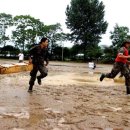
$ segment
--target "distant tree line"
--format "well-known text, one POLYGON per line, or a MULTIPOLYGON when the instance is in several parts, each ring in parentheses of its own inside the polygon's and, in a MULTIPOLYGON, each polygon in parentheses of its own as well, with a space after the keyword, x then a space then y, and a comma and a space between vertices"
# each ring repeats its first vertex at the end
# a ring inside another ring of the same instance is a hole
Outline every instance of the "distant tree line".
POLYGON ((92 61, 107 63, 112 63, 116 55, 118 49, 122 43, 126 38, 130 38, 129 32, 129 28, 124 26, 115 25, 114 30, 110 32, 110 38, 112 41, 112 45, 108 47, 106 43, 102 46, 98 46, 102 38, 102 34, 106 32, 108 25, 107 21, 104 20, 105 12, 105 7, 102 1, 96 0, 71 0, 70 4, 66 8, 66 24, 68 29, 70 29, 70 33, 64 33, 60 23, 58 23, 51 25, 46 25, 41 21, 29 15, 24 15, 14 16, 14 17, 10 14, 0 13, 0 56, 5 56, 16 57, 19 51, 23 51, 26 56, 28 55, 28 50, 33 46, 38 43, 43 36, 49 38, 49 47, 50 59, 55 60, 71 60, 92 61), (63 43, 69 41, 74 43, 71 48, 65 47, 64 48, 63 43))

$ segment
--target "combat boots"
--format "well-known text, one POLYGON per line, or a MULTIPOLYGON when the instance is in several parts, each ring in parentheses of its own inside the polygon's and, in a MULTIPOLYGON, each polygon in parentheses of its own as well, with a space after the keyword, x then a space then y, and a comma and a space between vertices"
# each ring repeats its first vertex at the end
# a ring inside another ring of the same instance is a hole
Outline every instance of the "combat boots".
POLYGON ((130 94, 130 86, 126 86, 126 94, 130 94))
POLYGON ((39 77, 37 77, 37 81, 40 86, 41 84, 41 78, 39 77))
POLYGON ((33 91, 32 88, 33 90, 33 85, 30 85, 28 91, 28 92, 32 92, 33 91))
POLYGON ((102 82, 105 77, 105 74, 101 74, 100 78, 100 82, 101 80, 102 82))

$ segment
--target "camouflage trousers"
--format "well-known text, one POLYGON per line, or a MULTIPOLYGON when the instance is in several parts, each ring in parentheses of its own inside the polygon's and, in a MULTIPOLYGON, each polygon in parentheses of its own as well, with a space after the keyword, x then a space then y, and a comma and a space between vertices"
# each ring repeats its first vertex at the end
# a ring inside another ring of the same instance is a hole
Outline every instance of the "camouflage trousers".
POLYGON ((30 73, 31 79, 30 77, 29 85, 32 86, 34 85, 36 78, 36 76, 41 79, 47 76, 48 72, 48 69, 43 65, 37 65, 33 64, 33 68, 31 72, 30 73), (37 74, 39 70, 40 74, 38 77, 37 74))
POLYGON ((115 62, 112 69, 110 73, 105 74, 105 77, 108 78, 115 78, 118 73, 121 72, 122 74, 125 78, 125 85, 130 88, 130 71, 127 65, 128 64, 126 64, 119 62, 115 62))

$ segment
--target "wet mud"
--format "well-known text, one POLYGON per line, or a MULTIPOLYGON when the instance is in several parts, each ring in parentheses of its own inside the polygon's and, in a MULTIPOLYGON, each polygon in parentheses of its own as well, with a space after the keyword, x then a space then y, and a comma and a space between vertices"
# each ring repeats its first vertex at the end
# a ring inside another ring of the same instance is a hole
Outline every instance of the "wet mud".
MULTIPOLYGON (((54 62, 50 62, 50 65, 48 66, 49 72, 48 76, 42 80, 42 85, 38 85, 37 80, 35 83, 34 90, 31 94, 27 92, 28 88, 28 82, 30 77, 28 71, 24 72, 8 74, 1 74, 0 77, 0 129, 3 130, 130 130, 130 96, 126 95, 124 83, 120 83, 116 82, 112 79, 104 79, 101 83, 99 80, 100 74, 103 72, 110 72, 112 65, 103 65, 99 64, 95 70, 88 68, 87 63, 72 63, 54 62)), ((0 60, 0 64, 5 63, 9 63, 16 62, 18 61, 12 61, 0 60)))

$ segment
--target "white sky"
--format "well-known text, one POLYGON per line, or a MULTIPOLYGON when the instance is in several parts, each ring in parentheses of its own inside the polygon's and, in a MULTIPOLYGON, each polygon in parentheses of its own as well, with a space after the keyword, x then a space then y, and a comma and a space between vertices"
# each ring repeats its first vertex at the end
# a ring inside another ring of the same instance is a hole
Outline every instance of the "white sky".
MULTIPOLYGON (((64 32, 68 32, 68 31, 65 24, 66 15, 65 14, 66 6, 71 3, 69 2, 72 0, 0 0, 0 13, 5 13, 10 14, 14 16, 19 15, 31 15, 32 17, 40 19, 46 25, 59 23, 61 24, 64 31, 64 32)), ((114 27, 116 23, 120 26, 125 26, 129 28, 130 30, 130 19, 129 15, 130 9, 130 0, 102 0, 105 6, 105 20, 109 23, 106 34, 102 35, 103 38, 101 43, 99 44, 111 45, 111 40, 109 39, 110 35, 109 31, 113 31, 113 27, 114 27)), ((65 45, 68 46, 70 45, 65 45)))
POLYGON ((110 38, 109 40, 110 35, 110 31, 113 31, 116 24, 116 23, 120 26, 125 26, 129 28, 130 31, 130 14, 129 16, 130 9, 130 0, 102 0, 105 6, 105 20, 108 22, 108 26, 106 34, 101 37, 103 38, 101 44, 110 45, 112 44, 110 38))

